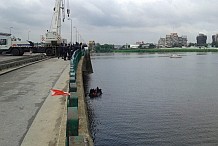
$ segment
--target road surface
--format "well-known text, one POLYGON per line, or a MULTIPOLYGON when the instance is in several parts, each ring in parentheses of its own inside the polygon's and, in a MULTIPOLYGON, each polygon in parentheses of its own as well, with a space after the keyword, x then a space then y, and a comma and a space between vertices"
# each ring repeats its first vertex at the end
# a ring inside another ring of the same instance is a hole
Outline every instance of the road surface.
POLYGON ((33 122, 38 112, 42 106, 47 97, 51 94, 50 90, 56 83, 61 75, 65 71, 66 73, 66 68, 69 68, 69 61, 65 61, 61 59, 53 58, 48 60, 31 65, 8 73, 0 76, 0 130, 0 146, 20 146, 25 136, 33 122))
POLYGON ((4 55, 0 54, 0 63, 2 61, 6 61, 7 60, 21 58, 26 57, 34 55, 38 55, 42 53, 36 53, 30 54, 29 52, 25 52, 23 56, 16 56, 8 55, 4 55))

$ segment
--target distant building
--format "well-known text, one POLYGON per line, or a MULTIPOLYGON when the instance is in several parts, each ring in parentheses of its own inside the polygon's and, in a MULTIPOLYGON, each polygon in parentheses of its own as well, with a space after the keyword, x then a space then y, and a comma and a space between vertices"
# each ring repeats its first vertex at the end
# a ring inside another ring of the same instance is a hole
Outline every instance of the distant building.
POLYGON ((212 35, 212 47, 214 47, 216 43, 216 35, 212 35))
POLYGON ((166 35, 166 47, 174 47, 178 46, 179 41, 178 34, 176 33, 171 33, 170 35, 166 35))
POLYGON ((212 45, 211 43, 212 47, 218 47, 218 34, 214 35, 212 35, 212 45))
POLYGON ((95 47, 95 41, 89 41, 89 44, 88 45, 90 50, 93 51, 95 47))
POLYGON ((158 48, 161 48, 166 46, 166 38, 160 38, 158 42, 158 48))
POLYGON ((130 48, 133 49, 138 49, 140 45, 139 44, 137 45, 130 45, 130 48))
POLYGON ((144 44, 143 40, 142 42, 136 42, 136 45, 140 45, 144 44))
POLYGON ((207 38, 208 37, 204 34, 200 34, 196 37, 197 41, 197 46, 206 46, 207 38))
POLYGON ((167 47, 169 48, 174 47, 178 47, 187 46, 187 36, 183 36, 179 37, 177 33, 171 33, 170 35, 166 35, 166 38, 160 38, 160 40, 158 42, 158 47, 167 47))
POLYGON ((118 49, 117 50, 122 48, 122 45, 114 45, 114 49, 118 49))
POLYGON ((156 45, 152 43, 144 43, 146 44, 142 44, 138 47, 145 49, 151 49, 156 48, 156 45))
MULTIPOLYGON (((182 46, 188 47, 186 46, 188 46, 187 41, 188 41, 187 36, 185 36, 185 35, 181 37, 181 42, 182 46)), ((180 43, 180 42, 179 41, 179 43, 180 43)))

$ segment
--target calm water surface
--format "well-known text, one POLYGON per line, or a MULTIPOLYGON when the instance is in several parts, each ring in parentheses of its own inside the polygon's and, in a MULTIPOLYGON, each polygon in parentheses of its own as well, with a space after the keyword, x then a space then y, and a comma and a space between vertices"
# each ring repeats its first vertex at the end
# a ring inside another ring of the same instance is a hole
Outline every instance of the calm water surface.
POLYGON ((91 99, 87 96, 90 113, 91 129, 95 146, 146 146, 153 145, 157 146, 164 145, 218 145, 218 54, 209 53, 206 55, 198 55, 195 53, 184 53, 182 58, 169 58, 167 54, 115 54, 92 56, 92 62, 94 73, 88 76, 88 89, 99 86, 103 91, 102 97, 91 99))

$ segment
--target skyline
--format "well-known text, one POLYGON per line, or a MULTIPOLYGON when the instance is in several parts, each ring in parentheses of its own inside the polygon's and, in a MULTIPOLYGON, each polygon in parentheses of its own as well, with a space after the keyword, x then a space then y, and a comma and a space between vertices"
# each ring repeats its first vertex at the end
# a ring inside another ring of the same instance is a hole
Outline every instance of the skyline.
MULTIPOLYGON (((70 17, 72 20, 73 26, 76 26, 78 31, 86 42, 94 40, 94 41, 102 44, 106 43, 117 44, 124 44, 128 43, 133 44, 140 41, 157 43, 160 38, 164 37, 168 34, 175 32, 181 35, 186 35, 188 39, 188 42, 196 42, 196 36, 200 33, 205 33, 208 37, 207 43, 211 43, 212 39, 212 35, 218 33, 218 29, 216 25, 218 24, 218 15, 216 12, 216 5, 218 5, 218 1, 212 0, 205 1, 201 0, 196 1, 192 0, 118 0, 120 1, 112 0, 92 0, 88 1, 82 0, 70 0, 70 17)), ((53 13, 53 8, 55 4, 55 0, 49 0, 45 1, 41 0, 25 0, 21 1, 15 0, 9 0, 1 3, 0 8, 0 19, 5 21, 1 21, 1 27, 0 32, 8 33, 11 31, 13 35, 25 41, 28 37, 35 42, 40 42, 40 35, 45 35, 46 31, 50 26, 53 13)), ((70 42, 70 29, 71 21, 66 18, 64 23, 62 23, 62 36, 70 42)), ((75 42, 75 28, 73 31, 73 39, 75 42)))

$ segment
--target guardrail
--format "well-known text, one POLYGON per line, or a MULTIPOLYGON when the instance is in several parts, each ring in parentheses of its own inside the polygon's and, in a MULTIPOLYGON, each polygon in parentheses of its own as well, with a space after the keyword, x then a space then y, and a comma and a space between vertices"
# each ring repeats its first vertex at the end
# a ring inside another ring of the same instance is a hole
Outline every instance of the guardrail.
POLYGON ((17 67, 27 64, 41 60, 45 59, 49 59, 50 58, 42 54, 38 54, 40 55, 34 55, 20 58, 12 59, 0 62, 0 71, 11 68, 16 67, 17 67))
POLYGON ((66 137, 66 146, 88 146, 88 142, 84 136, 79 135, 79 122, 78 103, 78 92, 76 82, 77 76, 77 72, 78 64, 82 56, 84 56, 85 51, 84 51, 79 50, 75 51, 70 62, 70 70, 69 75, 70 79, 69 84, 69 91, 70 95, 68 96, 67 103, 67 110, 66 137))

